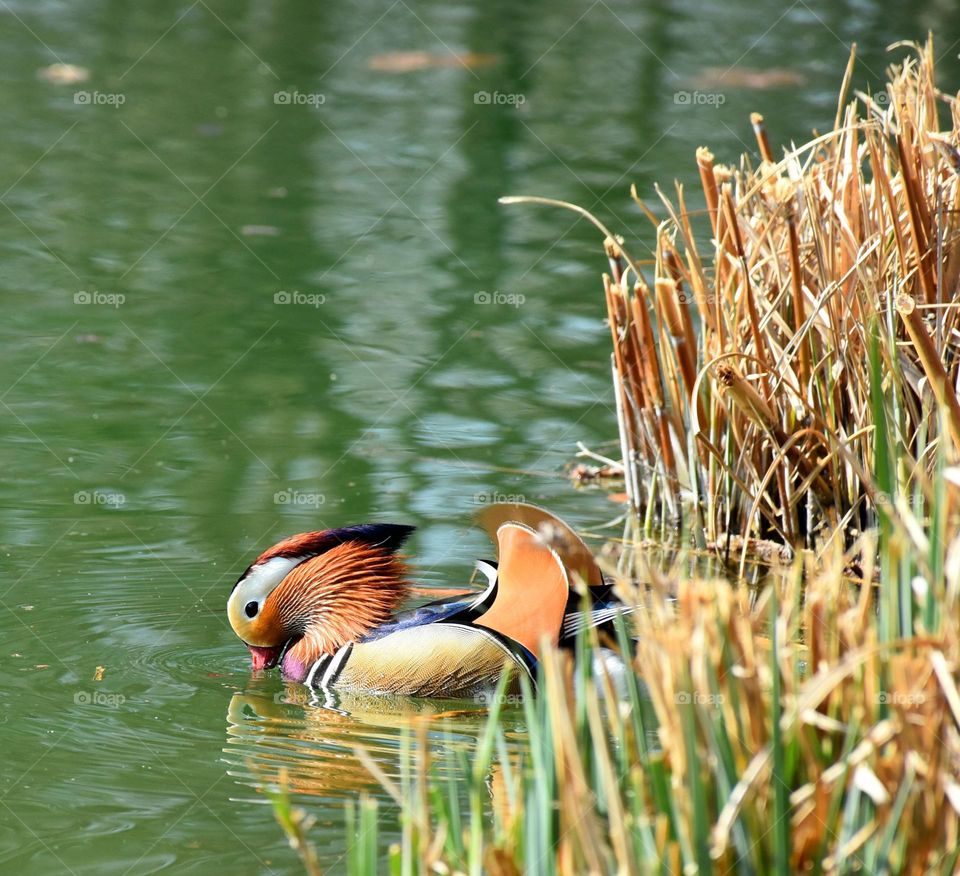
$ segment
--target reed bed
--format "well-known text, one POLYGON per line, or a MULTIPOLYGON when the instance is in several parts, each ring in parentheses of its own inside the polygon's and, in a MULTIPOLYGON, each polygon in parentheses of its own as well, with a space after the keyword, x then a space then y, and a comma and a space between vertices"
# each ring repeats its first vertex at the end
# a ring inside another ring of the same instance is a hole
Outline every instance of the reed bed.
MULTIPOLYGON (((878 608, 871 588, 851 586, 840 555, 805 571, 799 566, 761 596, 723 581, 655 582, 631 593, 642 609, 618 630, 618 647, 635 656, 621 685, 603 675, 598 684, 586 661, 553 652, 543 661, 540 694, 523 698, 530 749, 519 759, 508 751, 500 704, 506 698, 493 696, 490 717, 465 770, 439 770, 425 732, 408 740, 400 782, 387 779, 361 748, 356 754, 402 808, 400 842, 384 855, 376 801, 366 797, 350 808, 347 826, 350 849, 348 873, 553 874, 727 873, 732 874, 955 873, 960 865, 960 633, 956 625, 960 564, 949 567, 949 588, 932 625, 907 635, 881 602, 878 608), (466 772, 466 782, 456 785, 455 772, 466 772)), ((284 804, 277 811, 296 848, 316 865, 297 818, 284 804)), ((583 641, 581 659, 598 643, 583 641)))
POLYGON ((884 524, 898 526, 904 514, 921 521, 928 512, 938 470, 953 465, 960 447, 960 302, 956 297, 960 262, 960 161, 957 98, 936 88, 932 39, 925 45, 900 46, 909 56, 891 69, 884 93, 849 96, 854 57, 845 72, 833 129, 776 157, 775 136, 756 113, 751 120, 758 144, 759 164, 745 154, 736 166, 721 165, 706 147, 695 150, 701 190, 691 198, 678 182, 671 195, 657 187, 661 217, 633 189, 633 198, 657 229, 654 257, 642 263, 630 256, 624 242, 594 217, 572 205, 540 198, 504 198, 505 202, 561 204, 586 216, 604 233, 609 266, 602 282, 613 344, 612 370, 627 495, 632 506, 652 519, 688 525, 701 548, 729 534, 815 548, 837 538, 849 546, 862 531, 884 524), (690 210, 687 201, 703 199, 705 210, 690 210))

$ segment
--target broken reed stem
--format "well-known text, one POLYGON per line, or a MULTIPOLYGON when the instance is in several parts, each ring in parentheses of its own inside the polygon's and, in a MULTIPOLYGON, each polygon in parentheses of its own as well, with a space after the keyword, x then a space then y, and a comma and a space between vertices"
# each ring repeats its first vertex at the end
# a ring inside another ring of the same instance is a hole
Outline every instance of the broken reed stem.
POLYGON ((775 163, 775 161, 764 122, 763 116, 759 113, 753 112, 750 116, 751 121, 761 154, 763 160, 771 163, 775 163))
POLYGON ((951 434, 955 447, 960 448, 960 401, 941 360, 940 356, 917 308, 915 299, 905 294, 897 297, 897 312, 901 317, 939 404, 946 414, 951 434))
MULTIPOLYGON (((806 318, 803 296, 799 243, 793 204, 787 206, 787 217, 791 288, 793 309, 793 329, 796 336, 803 332, 806 318)), ((799 381, 802 387, 806 389, 811 373, 811 361, 808 336, 804 333, 797 346, 797 364, 799 381)))
POLYGON ((696 151, 696 158, 706 202, 712 230, 715 238, 717 237, 717 230, 719 199, 718 190, 713 168, 714 156, 707 147, 699 147, 696 151))

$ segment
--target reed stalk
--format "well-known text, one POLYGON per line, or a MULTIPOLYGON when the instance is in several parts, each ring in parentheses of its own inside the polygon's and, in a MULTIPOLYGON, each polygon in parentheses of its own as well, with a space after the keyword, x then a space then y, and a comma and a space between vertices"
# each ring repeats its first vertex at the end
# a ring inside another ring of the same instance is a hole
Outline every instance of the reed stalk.
MULTIPOLYGON (((891 68, 883 100, 862 94, 848 101, 854 54, 845 70, 834 128, 777 157, 775 137, 759 114, 750 116, 760 155, 759 165, 744 154, 734 166, 719 164, 710 150, 700 146, 694 156, 707 222, 696 222, 680 184, 671 198, 659 188, 660 216, 633 191, 634 198, 656 227, 656 250, 651 277, 617 245, 616 277, 604 280, 614 353, 615 383, 623 411, 620 421, 630 499, 639 514, 687 524, 696 543, 716 544, 733 535, 825 551, 837 538, 846 548, 883 519, 900 533, 919 533, 930 515, 937 455, 942 450, 947 468, 960 458, 960 304, 955 294, 960 273, 960 115, 955 94, 937 88, 931 39, 924 45, 901 45, 908 55, 891 68), (870 324, 885 326, 877 335, 890 438, 897 456, 890 483, 878 489, 873 387, 869 366, 870 324), (655 471, 657 490, 649 489, 655 471)), ((560 204, 588 216, 608 240, 617 240, 600 220, 569 204, 560 204)), ((943 521, 947 534, 959 531, 960 519, 943 521)), ((509 198, 506 202, 558 203, 543 199, 509 198)))

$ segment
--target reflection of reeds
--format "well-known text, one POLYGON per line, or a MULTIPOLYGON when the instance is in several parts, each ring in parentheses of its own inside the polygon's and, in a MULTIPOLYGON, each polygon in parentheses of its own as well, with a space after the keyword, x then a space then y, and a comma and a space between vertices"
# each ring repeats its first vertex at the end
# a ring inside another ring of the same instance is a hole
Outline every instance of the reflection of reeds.
MULTIPOLYGON (((706 147, 695 152, 706 217, 692 220, 686 191, 679 184, 673 197, 657 188, 663 220, 634 193, 636 202, 656 226, 656 255, 649 270, 630 258, 623 242, 591 216, 605 235, 610 271, 603 284, 613 344, 613 373, 628 496, 634 507, 677 521, 685 510, 699 544, 713 542, 724 533, 814 546, 825 531, 849 545, 903 498, 918 521, 928 513, 937 455, 952 461, 960 448, 960 355, 960 305, 955 298, 960 269, 960 116, 955 97, 935 88, 932 43, 892 70, 885 92, 846 103, 853 58, 845 76, 835 128, 775 161, 770 132, 759 114, 751 117, 761 156, 758 166, 745 155, 736 167, 721 166, 706 147), (876 475, 883 447, 892 453, 891 494, 879 487, 876 475)), ((890 525, 907 534, 911 526, 894 519, 890 525)), ((511 198, 504 201, 544 203, 544 199, 511 198)))

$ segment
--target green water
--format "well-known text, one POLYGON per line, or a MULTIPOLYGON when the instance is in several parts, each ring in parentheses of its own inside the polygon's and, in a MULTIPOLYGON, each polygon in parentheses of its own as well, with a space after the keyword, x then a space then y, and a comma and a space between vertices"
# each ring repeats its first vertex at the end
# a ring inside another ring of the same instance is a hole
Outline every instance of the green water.
MULTIPOLYGON (((679 176, 695 191, 694 147, 707 142, 722 161, 753 145, 747 113, 763 111, 775 141, 787 142, 829 125, 850 39, 861 43, 858 86, 879 81, 887 42, 936 29, 944 74, 955 78, 960 15, 938 4, 726 3, 396 3, 56 2, 0 2, 2 297, 2 587, 0 615, 4 681, 0 688, 0 870, 20 873, 297 872, 296 862, 256 787, 256 776, 289 766, 297 798, 319 819, 313 831, 328 873, 344 871, 343 801, 363 790, 380 795, 351 749, 364 743, 388 774, 396 775, 405 717, 392 703, 355 702, 345 715, 290 701, 277 678, 250 680, 247 657, 223 616, 229 587, 254 554, 286 533, 367 520, 409 521, 421 528, 411 545, 423 586, 459 586, 487 545, 469 522, 478 505, 499 494, 547 504, 579 526, 598 527, 618 514, 601 493, 573 491, 561 472, 580 440, 595 447, 615 436, 599 275, 604 266, 594 230, 565 213, 496 205, 501 194, 543 194, 591 206, 616 227, 649 243, 650 230, 626 194, 631 181, 652 201, 652 184, 679 176), (489 55, 397 72, 398 51, 489 55), (51 84, 36 72, 60 60, 90 70, 80 84, 51 84), (772 81, 711 84, 729 66, 782 71, 772 81)), ((437 751, 468 750, 484 714, 470 703, 466 711, 429 720, 437 751)), ((384 841, 396 838, 385 797, 384 841)))

